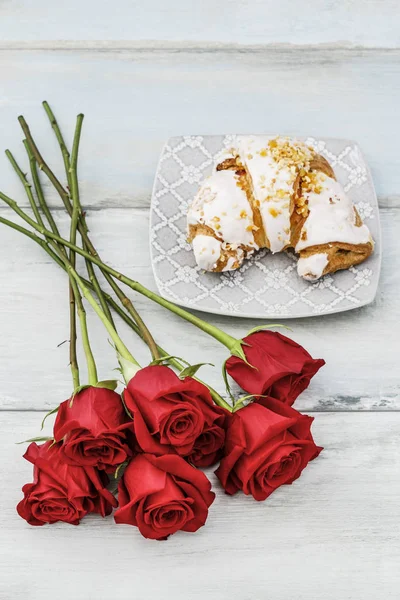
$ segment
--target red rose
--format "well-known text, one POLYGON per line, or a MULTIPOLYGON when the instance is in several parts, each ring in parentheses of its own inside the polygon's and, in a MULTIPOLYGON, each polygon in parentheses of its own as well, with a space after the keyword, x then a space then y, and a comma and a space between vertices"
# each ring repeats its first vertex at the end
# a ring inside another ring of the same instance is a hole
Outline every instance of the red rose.
POLYGON ((148 454, 140 454, 133 458, 127 467, 119 484, 119 499, 120 507, 115 513, 114 517, 117 524, 126 524, 136 526, 144 537, 161 540, 178 531, 195 532, 205 524, 208 514, 208 509, 216 496, 211 490, 211 485, 205 474, 191 466, 180 456, 171 454, 158 457, 148 454))
POLYGON ((196 439, 191 453, 186 457, 190 462, 197 467, 205 468, 213 465, 222 457, 225 440, 225 429, 217 425, 213 425, 210 427, 205 428, 202 434, 196 439))
POLYGON ((62 449, 64 460, 70 464, 82 466, 93 466, 112 473, 117 467, 133 454, 128 443, 129 430, 133 430, 132 422, 126 414, 121 398, 117 393, 108 389, 90 386, 75 395, 71 407, 71 401, 67 400, 60 405, 54 426, 54 436, 57 441, 63 441, 62 449))
MULTIPOLYGON (((187 377, 182 380, 169 368, 165 366, 149 366, 140 370, 129 382, 124 397, 125 404, 133 417, 134 429, 137 442, 143 451, 157 455, 161 455, 174 451, 183 456, 187 456, 191 454, 199 437, 212 428, 223 429, 227 413, 224 409, 214 405, 208 388, 194 379, 187 377)), ((209 452, 205 448, 205 453, 213 453, 215 445, 209 452)), ((219 432, 218 439, 222 440, 223 432, 219 432)), ((215 442, 218 438, 214 434, 215 442)), ((212 445, 210 440, 207 445, 212 445)))
POLYGON ((60 444, 54 444, 50 441, 39 446, 34 443, 30 444, 23 458, 34 464, 34 482, 23 486, 24 499, 17 505, 17 513, 30 524, 38 526, 61 521, 77 525, 82 517, 89 513, 98 513, 104 517, 112 512, 112 507, 117 506, 117 502, 113 495, 105 488, 108 479, 104 472, 97 471, 94 467, 79 467, 66 464, 63 460, 60 444))
POLYGON ((276 332, 265 330, 250 334, 242 340, 246 343, 242 346, 247 360, 252 366, 247 365, 243 360, 235 356, 231 356, 226 363, 226 370, 239 386, 250 394, 271 396, 291 405, 302 391, 308 387, 311 379, 326 362, 321 359, 313 359, 304 348, 292 340, 276 332))
POLYGON ((302 471, 310 461, 317 457, 322 448, 315 445, 310 429, 313 418, 301 414, 294 409, 273 398, 264 398, 243 408, 232 415, 228 428, 225 449, 225 456, 222 460, 216 474, 228 494, 233 494, 240 490, 258 500, 265 500, 272 492, 283 484, 290 484, 299 477, 302 471))

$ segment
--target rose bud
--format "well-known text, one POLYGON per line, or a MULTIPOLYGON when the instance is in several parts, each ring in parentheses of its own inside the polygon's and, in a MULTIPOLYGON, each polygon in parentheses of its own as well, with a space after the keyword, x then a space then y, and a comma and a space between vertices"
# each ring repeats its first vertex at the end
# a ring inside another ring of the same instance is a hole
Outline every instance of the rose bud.
POLYGON ((82 467, 74 466, 64 463, 60 445, 49 441, 39 446, 34 443, 30 444, 23 458, 34 464, 34 482, 24 485, 22 489, 25 497, 18 503, 17 510, 18 514, 30 524, 37 526, 60 521, 78 525, 83 516, 89 513, 97 513, 104 517, 111 513, 113 507, 117 506, 117 502, 113 495, 105 488, 108 482, 108 478, 104 472, 98 471, 92 467, 82 467))
POLYGON ((204 454, 212 454, 217 451, 217 443, 223 444, 223 430, 228 412, 214 404, 207 386, 190 377, 180 379, 168 366, 147 366, 138 372, 129 382, 124 395, 124 401, 133 418, 135 436, 138 444, 144 452, 160 455, 174 451, 183 456, 191 455, 197 442, 199 446, 203 445, 204 454), (214 427, 213 433, 202 441, 198 438, 214 427))
POLYGON ((120 395, 111 390, 104 388, 89 386, 75 395, 72 401, 68 400, 60 405, 54 425, 54 436, 56 441, 63 441, 61 450, 65 461, 71 464, 82 466, 93 466, 111 473, 132 455, 130 435, 132 435, 133 427, 132 423, 125 411, 120 395))
POLYGON ((284 484, 290 484, 297 479, 309 462, 318 456, 322 448, 315 445, 310 429, 313 418, 301 414, 289 406, 275 399, 264 398, 239 410, 232 415, 226 434, 225 454, 216 473, 227 494, 233 494, 240 490, 258 500, 264 500, 276 489, 284 484))
POLYGON ((263 330, 251 334, 242 339, 245 343, 242 347, 249 365, 238 356, 231 356, 226 363, 226 371, 242 389, 250 394, 271 396, 291 405, 302 391, 308 387, 311 379, 326 362, 321 359, 313 359, 304 348, 292 340, 275 331, 263 330))
POLYGON ((211 485, 205 474, 190 465, 181 457, 174 454, 170 454, 158 457, 148 454, 140 454, 133 458, 127 467, 119 484, 119 507, 114 516, 116 524, 126 524, 136 526, 144 537, 152 539, 163 540, 177 531, 195 532, 205 524, 208 514, 208 509, 216 496, 211 490, 211 485))

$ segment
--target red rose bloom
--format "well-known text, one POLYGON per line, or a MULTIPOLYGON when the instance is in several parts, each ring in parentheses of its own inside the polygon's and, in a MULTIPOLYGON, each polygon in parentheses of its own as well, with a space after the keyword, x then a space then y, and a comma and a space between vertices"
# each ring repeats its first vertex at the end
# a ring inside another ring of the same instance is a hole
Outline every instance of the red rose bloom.
POLYGON ((132 454, 128 442, 129 430, 133 430, 132 422, 126 413, 120 395, 108 389, 89 386, 74 396, 71 407, 71 401, 67 400, 60 405, 54 425, 54 436, 57 442, 63 440, 62 451, 65 461, 70 464, 82 466, 94 466, 99 469, 111 472, 115 470, 117 466, 127 460, 132 454))
POLYGON ((98 513, 104 517, 110 513, 117 504, 116 498, 104 487, 108 484, 108 479, 104 472, 100 472, 92 467, 79 467, 66 464, 60 450, 62 445, 49 441, 39 446, 34 443, 30 444, 24 456, 30 462, 34 464, 34 482, 25 485, 22 489, 24 497, 17 507, 18 514, 30 524, 37 526, 61 521, 77 525, 82 517, 89 513, 98 513))
POLYGON ((223 456, 223 448, 225 441, 225 429, 224 429, 218 425, 213 425, 205 428, 202 434, 196 439, 191 454, 187 455, 187 460, 197 467, 205 468, 213 465, 223 456))
POLYGON ((290 484, 299 477, 302 471, 310 461, 317 457, 322 448, 315 445, 310 429, 313 418, 301 414, 294 409, 273 398, 264 398, 243 408, 232 415, 228 428, 224 456, 216 473, 227 494, 233 494, 240 490, 258 500, 264 500, 276 489, 284 484, 290 484))
POLYGON ((152 539, 162 540, 179 530, 190 532, 195 532, 205 524, 208 514, 208 509, 216 496, 211 490, 211 485, 205 474, 191 466, 180 456, 171 454, 159 457, 147 454, 140 454, 133 458, 127 467, 119 484, 119 499, 120 507, 115 513, 114 517, 117 524, 126 524, 136 526, 144 537, 152 539))
POLYGON ((242 346, 247 360, 252 367, 248 365, 241 359, 235 356, 231 356, 226 363, 226 369, 228 373, 241 388, 250 394, 271 396, 291 405, 302 391, 308 387, 311 379, 326 362, 321 359, 313 359, 304 348, 292 340, 274 331, 265 330, 250 334, 242 340, 246 343, 242 346))
POLYGON ((165 366, 149 366, 140 370, 129 382, 124 395, 125 404, 132 415, 136 440, 141 449, 146 452, 159 455, 174 451, 183 456, 191 455, 199 436, 205 435, 208 430, 213 429, 208 441, 197 443, 204 446, 204 454, 214 454, 218 441, 223 444, 223 429, 227 413, 224 409, 214 405, 208 388, 194 379, 187 377, 182 380, 169 368, 165 366))

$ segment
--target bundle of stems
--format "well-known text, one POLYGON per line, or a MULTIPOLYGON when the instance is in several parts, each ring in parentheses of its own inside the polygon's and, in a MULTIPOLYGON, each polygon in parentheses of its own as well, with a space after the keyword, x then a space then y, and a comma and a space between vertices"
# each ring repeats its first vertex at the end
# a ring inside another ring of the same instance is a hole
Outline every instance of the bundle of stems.
MULTIPOLYGON (((76 348, 76 312, 79 317, 90 385, 97 382, 97 371, 87 332, 86 315, 81 296, 81 291, 103 322, 121 357, 134 364, 138 364, 117 334, 110 307, 115 311, 134 332, 141 336, 148 346, 154 361, 168 360, 170 365, 181 371, 186 368, 181 361, 170 355, 155 342, 149 330, 130 299, 126 295, 117 282, 127 283, 131 288, 136 289, 130 283, 136 284, 141 288, 136 290, 151 298, 154 293, 119 273, 102 262, 89 236, 85 216, 80 203, 77 169, 78 154, 83 118, 81 114, 77 116, 71 155, 68 150, 56 119, 48 103, 42 102, 59 144, 62 155, 68 185, 64 187, 45 161, 36 144, 24 117, 20 116, 19 121, 25 135, 23 142, 29 159, 30 169, 35 195, 27 178, 10 151, 6 149, 6 154, 24 187, 35 219, 32 219, 15 201, 0 191, 0 198, 37 232, 43 235, 44 239, 25 228, 1 216, 0 222, 27 236, 42 247, 53 260, 68 273, 70 290, 70 363, 74 389, 80 386, 79 371, 76 348), (47 203, 39 175, 39 169, 46 175, 58 193, 71 219, 69 240, 62 238, 47 203), (84 257, 89 280, 79 276, 76 270, 76 253, 84 257), (121 304, 102 289, 95 270, 97 266, 121 304), (82 239, 82 249, 77 244, 77 231, 82 239), (92 290, 96 295, 100 303, 100 307, 92 295, 92 290), (46 228, 44 217, 48 224, 46 228)), ((217 404, 231 411, 232 407, 213 389, 206 384, 214 400, 217 404)), ((166 301, 165 302, 178 310, 183 310, 166 301)), ((195 321, 197 318, 188 313, 195 321)), ((209 332, 212 336, 212 325, 209 332)))

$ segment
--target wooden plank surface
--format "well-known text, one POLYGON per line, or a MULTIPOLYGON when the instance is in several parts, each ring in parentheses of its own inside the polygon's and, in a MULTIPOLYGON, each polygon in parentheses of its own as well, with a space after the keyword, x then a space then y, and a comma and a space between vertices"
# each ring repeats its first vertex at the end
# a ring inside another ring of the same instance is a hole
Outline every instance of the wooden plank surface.
MULTIPOLYGON (((21 458, 25 447, 14 443, 38 434, 43 413, 71 394, 67 344, 68 320, 66 277, 36 245, 1 226, 0 231, 0 460, 2 476, 0 491, 0 600, 37 600, 49 597, 82 600, 136 599, 287 600, 356 600, 397 599, 400 586, 399 504, 400 384, 398 374, 400 347, 400 277, 398 267, 400 216, 400 173, 398 160, 400 77, 400 14, 397 0, 310 1, 300 7, 290 0, 192 1, 120 0, 112 9, 106 0, 70 1, 55 7, 47 0, 3 0, 0 4, 0 100, 1 148, 10 147, 20 162, 24 158, 17 116, 23 112, 51 165, 61 173, 60 156, 40 104, 45 98, 53 105, 65 133, 71 140, 76 113, 85 112, 80 169, 82 196, 94 240, 107 261, 155 290, 148 249, 148 206, 160 148, 170 135, 201 133, 272 132, 353 138, 360 144, 371 167, 381 207, 384 252, 381 282, 375 303, 348 313, 288 322, 292 337, 328 362, 296 404, 301 411, 315 411, 314 435, 325 450, 294 485, 278 491, 264 504, 240 495, 230 498, 221 493, 214 475, 209 473, 217 494, 207 526, 195 536, 180 534, 161 544, 142 539, 132 527, 114 525, 112 519, 89 518, 78 528, 65 525, 32 529, 16 515, 15 506, 21 497, 20 487, 31 478, 31 466, 21 458)), ((166 348, 194 362, 207 361, 220 365, 227 353, 210 338, 141 297, 133 297, 166 348)), ((113 353, 100 323, 88 312, 90 330, 101 377, 115 377, 113 353)), ((5 157, 0 158, 0 189, 26 204, 21 189, 5 157)), ((207 315, 210 321, 239 337, 259 322, 207 315)), ((143 344, 118 322, 124 339, 143 365, 149 359, 143 344)), ((222 391, 219 368, 205 367, 203 377, 222 391)), ((56 214, 64 233, 69 226, 62 210, 56 214)), ((12 213, 0 206, 0 214, 12 219, 12 213)), ((59 207, 59 199, 50 193, 51 205, 59 207)))
POLYGON ((263 504, 239 494, 230 498, 222 493, 214 476, 208 471, 217 495, 206 526, 196 534, 178 534, 163 543, 144 540, 131 526, 115 526, 112 519, 88 518, 78 527, 61 524, 38 528, 30 527, 16 515, 15 506, 21 497, 20 487, 31 479, 31 466, 20 458, 25 448, 13 442, 26 438, 44 416, 39 413, 1 412, 0 417, 2 474, 0 524, 2 535, 0 550, 0 600, 39 600, 49 597, 101 600, 162 599, 262 600, 271 597, 277 600, 307 600, 316 598, 358 600, 397 600, 400 583, 399 561, 400 507, 398 500, 400 492, 399 471, 400 413, 328 413, 315 415, 313 431, 317 441, 326 447, 321 456, 308 467, 298 481, 277 491, 263 504))
MULTIPOLYGON (((381 206, 400 206, 400 171, 398 167, 398 142, 400 131, 398 112, 400 93, 400 50, 279 50, 268 48, 251 51, 191 51, 122 49, 113 51, 75 50, 42 51, 0 50, 0 97, 1 148, 9 147, 22 163, 24 156, 17 116, 22 112, 28 120, 44 154, 55 168, 61 168, 59 152, 41 105, 44 98, 53 105, 68 139, 72 137, 75 115, 81 111, 86 112, 81 149, 81 172, 83 203, 97 209, 113 206, 135 207, 148 206, 156 166, 162 146, 170 135, 251 132, 287 133, 355 139, 361 146, 371 167, 381 206)), ((4 156, 0 161, 0 188, 11 195, 23 196, 15 175, 4 156)))
POLYGON ((0 39, 7 41, 68 40, 146 40, 234 42, 244 44, 289 43, 305 44, 332 43, 336 42, 389 47, 399 44, 400 17, 396 0, 353 0, 349 2, 327 2, 323 0, 312 0, 299 6, 292 0, 244 0, 239 3, 234 0, 221 0, 216 3, 211 0, 196 2, 192 0, 171 0, 167 3, 157 0, 142 2, 135 0, 119 0, 111 11, 108 0, 85 0, 84 4, 76 0, 60 4, 55 11, 50 8, 48 0, 4 0, 0 5, 0 39))
MULTIPOLYGON (((287 321, 292 330, 288 334, 306 347, 313 356, 325 358, 327 364, 314 379, 311 386, 299 399, 299 408, 310 410, 387 410, 400 408, 400 386, 398 374, 398 358, 400 354, 399 315, 400 275, 396 268, 400 211, 396 209, 383 209, 382 214, 384 257, 381 278, 377 299, 373 304, 347 313, 287 321)), ((1 249, 0 276, 0 331, 0 407, 16 409, 41 409, 53 407, 70 393, 70 375, 68 367, 68 344, 56 346, 68 338, 68 314, 66 276, 41 249, 19 234, 3 226, 0 230, 1 249)), ((150 264, 148 241, 148 212, 143 210, 104 209, 89 212, 88 219, 92 237, 101 255, 112 265, 155 290, 150 264)), ((213 362, 217 367, 204 367, 203 377, 222 392, 224 388, 219 367, 227 355, 226 349, 195 328, 139 295, 133 297, 159 341, 168 351, 194 362, 213 362)), ((93 315, 89 306, 88 313, 91 335, 101 378, 106 379, 114 376, 115 359, 102 326, 93 315)), ((260 321, 205 315, 206 319, 239 338, 260 321)), ((144 347, 124 326, 120 330, 135 355, 145 364, 150 358, 144 347)), ((62 231, 68 232, 68 219, 62 212, 57 214, 62 231)), ((4 211, 0 214, 13 218, 11 211, 4 211)))

